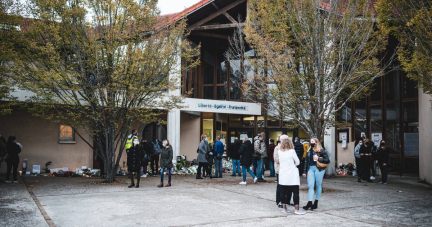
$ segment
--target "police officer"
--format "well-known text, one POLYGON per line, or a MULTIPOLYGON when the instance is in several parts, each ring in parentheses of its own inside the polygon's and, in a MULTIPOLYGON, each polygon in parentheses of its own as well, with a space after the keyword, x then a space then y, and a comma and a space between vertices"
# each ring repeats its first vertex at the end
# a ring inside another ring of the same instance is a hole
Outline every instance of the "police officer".
POLYGON ((127 139, 125 147, 127 154, 129 151, 129 150, 132 145, 133 139, 136 138, 138 139, 138 131, 135 129, 133 129, 132 131, 132 135, 131 133, 127 138, 127 139))

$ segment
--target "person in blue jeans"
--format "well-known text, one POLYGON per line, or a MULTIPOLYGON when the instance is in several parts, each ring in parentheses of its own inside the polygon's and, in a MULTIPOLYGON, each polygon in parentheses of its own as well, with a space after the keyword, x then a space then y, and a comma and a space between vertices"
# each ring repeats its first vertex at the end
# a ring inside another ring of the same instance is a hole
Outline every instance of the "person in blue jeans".
POLYGON ((243 143, 240 148, 239 150, 239 154, 241 155, 240 161, 240 165, 242 166, 243 177, 243 181, 238 184, 245 185, 247 185, 246 180, 246 172, 247 172, 251 175, 254 180, 254 183, 256 183, 258 179, 257 179, 252 170, 250 170, 250 167, 252 163, 252 154, 254 149, 252 144, 246 136, 244 139, 243 137, 243 143))
POLYGON ((263 164, 266 157, 267 159, 267 149, 264 141, 265 137, 265 133, 261 131, 260 135, 255 137, 254 140, 254 149, 255 153, 259 154, 260 158, 260 159, 257 160, 257 172, 258 182, 265 182, 267 181, 263 179, 263 175, 264 171, 263 164))
POLYGON ((230 152, 230 156, 232 161, 232 165, 233 173, 231 176, 236 176, 236 173, 238 173, 238 176, 241 176, 240 161, 240 155, 238 152, 241 146, 241 142, 239 141, 237 137, 236 136, 230 152))
POLYGON ((220 136, 217 136, 216 138, 216 142, 214 146, 215 148, 214 155, 216 156, 214 157, 215 163, 215 176, 212 177, 217 178, 222 178, 222 159, 224 152, 224 146, 222 142, 220 140, 220 136))
POLYGON ((316 162, 318 161, 321 163, 328 164, 330 163, 328 155, 326 151, 322 147, 319 140, 316 138, 312 138, 310 141, 310 150, 306 153, 305 164, 304 168, 303 177, 307 176, 308 188, 308 201, 307 205, 302 208, 307 211, 310 207, 311 210, 318 208, 318 203, 322 190, 322 182, 325 172, 325 167, 321 168, 317 167, 316 162), (314 187, 316 183, 316 193, 315 200, 314 204, 312 204, 314 193, 314 187))

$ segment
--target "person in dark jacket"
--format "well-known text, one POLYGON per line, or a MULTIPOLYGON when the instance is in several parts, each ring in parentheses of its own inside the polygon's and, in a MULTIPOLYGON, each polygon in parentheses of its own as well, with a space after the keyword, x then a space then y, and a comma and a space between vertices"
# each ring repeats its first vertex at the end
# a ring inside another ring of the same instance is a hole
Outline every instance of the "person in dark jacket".
POLYGON ((128 151, 127 149, 127 161, 128 171, 130 175, 131 183, 128 187, 128 188, 132 188, 134 185, 136 188, 139 188, 140 176, 141 167, 144 155, 141 147, 139 144, 138 138, 134 138, 132 141, 132 145, 128 151), (137 182, 136 187, 134 181, 134 173, 136 173, 137 182))
POLYGON ((208 161, 206 157, 206 153, 207 155, 210 151, 210 147, 209 149, 207 142, 206 144, 207 136, 204 134, 202 134, 201 137, 201 141, 197 150, 198 154, 197 160, 199 164, 197 171, 197 174, 196 179, 204 179, 201 176, 202 169, 204 171, 207 167, 208 161))
POLYGON ((383 139, 380 143, 380 145, 377 152, 377 158, 376 162, 379 166, 381 170, 381 174, 382 176, 381 181, 380 181, 377 183, 387 184, 388 165, 389 155, 389 148, 387 148, 384 140, 383 139))
POLYGON ((369 162, 369 167, 372 175, 370 177, 371 180, 375 180, 376 172, 375 163, 377 159, 377 148, 372 140, 371 139, 369 143, 371 154, 369 162))
MULTIPOLYGON (((360 153, 362 168, 361 166, 361 171, 362 171, 360 175, 362 179, 368 182, 372 182, 372 180, 370 178, 370 159, 372 154, 371 153, 371 147, 369 141, 369 139, 364 139, 363 141, 364 143, 360 148, 359 154, 360 153)), ((357 182, 361 182, 360 178, 357 182)))
POLYGON ((170 187, 171 185, 171 174, 173 155, 173 150, 168 140, 164 140, 163 142, 164 148, 162 149, 160 162, 161 172, 161 183, 157 186, 159 187, 163 187, 164 173, 165 169, 167 171, 168 179, 168 184, 164 187, 170 187))
POLYGON ((210 144, 208 142, 208 136, 206 140, 206 145, 207 145, 209 150, 209 154, 207 160, 207 167, 204 172, 204 177, 210 177, 211 180, 213 178, 212 174, 212 170, 214 157, 214 149, 212 149, 210 144))
POLYGON ((318 203, 322 190, 322 182, 325 172, 325 167, 321 168, 317 167, 316 162, 319 161, 320 163, 329 164, 330 162, 328 155, 325 149, 321 145, 320 141, 316 138, 312 138, 310 141, 310 149, 306 155, 305 164, 303 172, 303 177, 307 176, 308 188, 308 198, 309 200, 306 206, 302 207, 307 211, 310 207, 312 211, 314 209, 318 209, 318 203), (312 204, 314 193, 314 187, 316 183, 316 194, 315 201, 313 205, 312 204))
POLYGON ((220 136, 216 136, 216 142, 214 145, 214 150, 215 158, 214 156, 215 168, 215 175, 212 177, 217 178, 222 178, 222 159, 224 152, 224 145, 220 140, 220 136))
POLYGON ((17 173, 18 165, 20 161, 19 156, 20 151, 21 153, 21 146, 17 143, 16 138, 15 136, 9 136, 6 146, 8 155, 6 159, 7 165, 6 179, 6 183, 12 183, 10 180, 10 175, 12 168, 13 170, 13 179, 14 183, 18 183, 17 178, 17 173))
POLYGON ((277 175, 275 175, 274 158, 274 150, 276 146, 274 144, 274 139, 270 139, 270 143, 268 149, 268 156, 270 171, 270 176, 268 177, 274 177, 277 175))
POLYGON ((140 177, 147 177, 148 173, 147 167, 150 160, 150 154, 149 143, 144 139, 143 138, 140 144, 142 150, 144 157, 143 155, 142 165, 143 175, 140 177))
POLYGON ((155 154, 154 147, 155 144, 159 145, 159 147, 162 151, 163 147, 163 146, 161 142, 155 137, 153 138, 153 142, 149 144, 150 150, 151 150, 150 159, 150 166, 152 170, 152 176, 155 177, 156 177, 158 172, 159 154, 155 154))
POLYGON ((238 151, 240 150, 241 144, 241 143, 237 137, 236 136, 233 144, 232 147, 230 154, 232 161, 233 174, 230 176, 236 176, 236 173, 238 173, 238 176, 241 176, 240 169, 240 155, 238 151))
POLYGON ((243 143, 238 151, 241 156, 240 160, 240 164, 242 167, 243 177, 243 181, 239 183, 242 185, 247 185, 246 180, 246 172, 250 172, 249 173, 252 177, 254 179, 254 183, 256 183, 258 179, 257 178, 254 174, 252 170, 250 170, 250 166, 252 165, 252 153, 254 152, 254 148, 252 144, 249 140, 247 136, 246 135, 243 139, 243 143))
MULTIPOLYGON (((295 153, 296 151, 297 156, 301 163, 304 163, 302 162, 303 156, 304 151, 303 144, 299 142, 299 138, 297 136, 295 139, 294 147, 295 153)), ((297 167, 299 170, 299 174, 302 175, 302 173, 303 169, 301 165, 298 165, 297 167)))

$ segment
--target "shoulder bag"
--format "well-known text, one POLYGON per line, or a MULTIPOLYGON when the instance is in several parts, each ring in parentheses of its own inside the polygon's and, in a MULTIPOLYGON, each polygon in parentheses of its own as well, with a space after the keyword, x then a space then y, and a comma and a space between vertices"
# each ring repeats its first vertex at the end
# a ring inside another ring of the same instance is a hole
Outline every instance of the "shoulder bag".
MULTIPOLYGON (((316 162, 316 166, 319 168, 324 168, 328 166, 330 164, 328 163, 322 163, 317 160, 316 162)), ((324 157, 322 155, 318 155, 318 157, 324 157)))

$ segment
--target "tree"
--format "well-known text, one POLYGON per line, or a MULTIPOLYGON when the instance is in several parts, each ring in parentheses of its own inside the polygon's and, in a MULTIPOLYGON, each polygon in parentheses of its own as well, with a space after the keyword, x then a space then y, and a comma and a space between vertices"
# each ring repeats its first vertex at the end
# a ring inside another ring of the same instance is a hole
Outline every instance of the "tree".
POLYGON ((5 64, 13 58, 13 54, 9 50, 13 48, 12 43, 8 42, 5 42, 5 40, 11 40, 15 39, 20 36, 19 26, 22 22, 22 17, 18 15, 21 13, 22 5, 12 0, 5 0, 0 2, 0 116, 6 114, 10 114, 12 109, 11 108, 12 104, 15 99, 10 93, 14 91, 12 81, 10 80, 9 69, 5 64))
POLYGON ((29 2, 32 19, 26 19, 22 27, 22 38, 18 40, 8 40, 8 42, 21 43, 20 47, 12 50, 17 55, 9 65, 14 80, 18 82, 21 89, 33 92, 34 96, 30 98, 28 108, 34 115, 72 126, 76 134, 90 146, 104 162, 107 182, 113 182, 131 125, 134 120, 145 122, 159 121, 164 111, 154 111, 158 109, 170 110, 179 107, 182 103, 182 97, 169 95, 165 92, 179 88, 180 56, 190 61, 190 67, 194 67, 196 63, 191 59, 197 53, 183 38, 187 34, 185 30, 185 20, 175 21, 168 17, 160 16, 156 0, 55 0, 51 1, 36 0, 29 2), (87 140, 83 135, 87 135, 91 139, 87 140), (84 132, 82 135, 78 129, 84 132))
MULTIPOLYGON (((248 97, 252 100, 264 103, 269 112, 280 119, 291 121, 293 126, 299 126, 312 137, 315 137, 322 141, 326 129, 336 124, 335 117, 346 102, 367 94, 374 79, 384 74, 394 56, 389 56, 390 61, 385 62, 379 57, 384 51, 387 40, 387 34, 375 22, 373 6, 367 0, 348 0, 344 1, 322 0, 251 0, 244 29, 238 32, 233 36, 227 58, 245 58, 253 66, 254 76, 246 79, 242 87, 244 94, 254 94, 258 97, 248 97), (244 55, 247 46, 256 51, 253 58, 244 55)), ((243 70, 243 77, 247 70, 243 70)))
POLYGON ((401 63, 403 69, 409 78, 417 81, 419 86, 423 88, 423 91, 427 94, 432 94, 432 6, 432 0, 398 0, 390 1, 380 0, 377 5, 379 22, 401 42, 401 49, 398 55, 398 59, 401 63))

